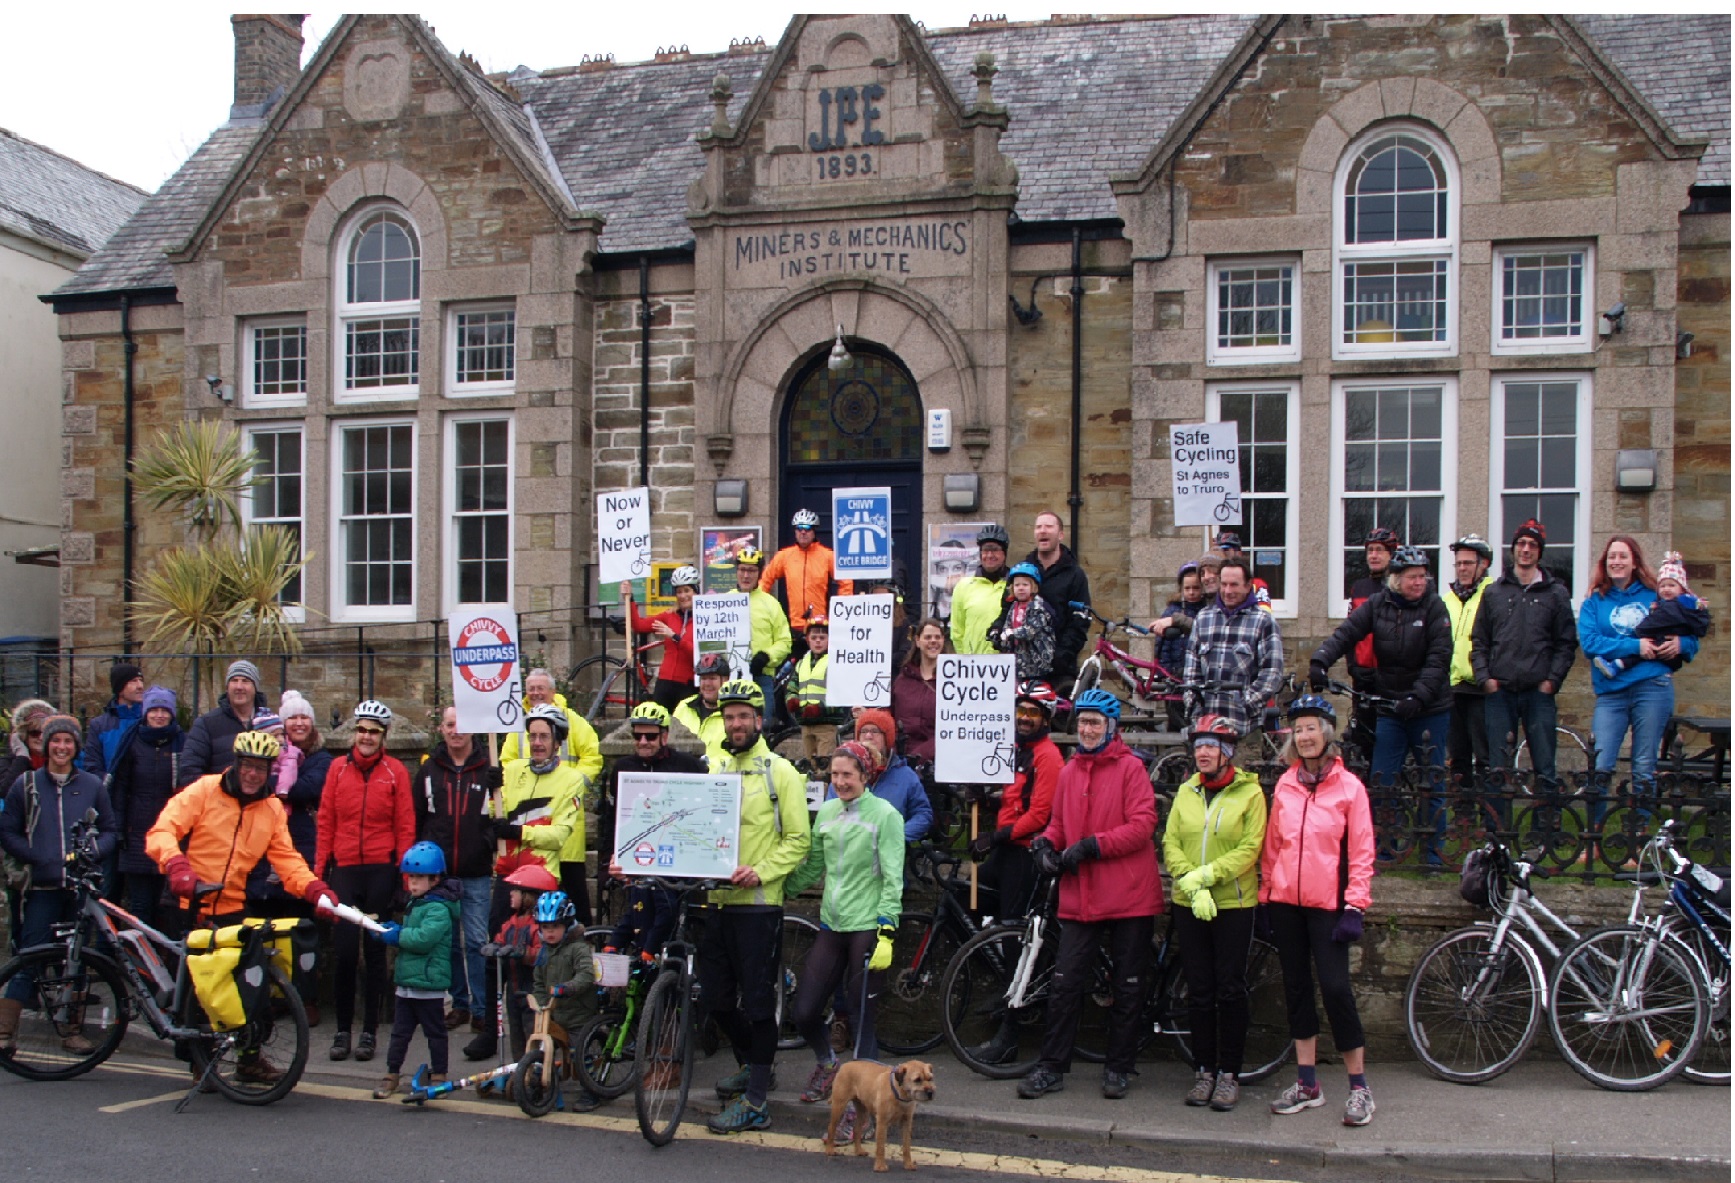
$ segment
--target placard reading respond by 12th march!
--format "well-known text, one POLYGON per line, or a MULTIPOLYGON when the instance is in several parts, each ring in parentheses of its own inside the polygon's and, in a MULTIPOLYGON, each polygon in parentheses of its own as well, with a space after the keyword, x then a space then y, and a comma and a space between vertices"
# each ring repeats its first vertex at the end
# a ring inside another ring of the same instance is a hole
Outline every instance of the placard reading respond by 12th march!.
POLYGON ((730 658, 732 678, 750 677, 751 622, 749 597, 747 593, 733 592, 698 595, 693 602, 693 615, 695 646, 695 668, 699 656, 713 652, 726 652, 730 658))
POLYGON ((597 493, 598 581, 605 586, 646 576, 651 570, 651 538, 648 488, 640 488, 597 493))
POLYGON ((617 805, 614 861, 625 875, 728 880, 737 866, 741 779, 739 775, 622 773, 617 778, 617 805))
POLYGON ((831 597, 829 608, 829 658, 827 666, 826 701, 827 706, 890 707, 892 623, 895 599, 890 594, 831 597))
POLYGON ((1242 488, 1238 442, 1238 424, 1233 421, 1212 423, 1172 425, 1170 441, 1174 522, 1178 526, 1206 526, 1237 525, 1242 523, 1241 494, 1242 488))
POLYGON ((454 612, 448 623, 452 666, 453 701, 460 730, 473 734, 501 733, 516 730, 521 717, 522 677, 516 630, 516 616, 511 604, 475 604, 454 612))
POLYGON ((938 783, 1008 784, 1013 780, 1016 755, 1015 705, 1016 685, 1016 656, 942 654, 938 661, 936 684, 936 754, 934 776, 938 783))

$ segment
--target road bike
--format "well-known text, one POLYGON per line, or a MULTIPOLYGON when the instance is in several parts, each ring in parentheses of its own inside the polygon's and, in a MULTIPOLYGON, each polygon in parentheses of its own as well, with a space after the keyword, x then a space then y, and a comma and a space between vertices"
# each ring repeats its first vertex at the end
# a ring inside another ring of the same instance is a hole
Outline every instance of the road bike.
MULTIPOLYGON (((101 897, 102 865, 96 851, 97 827, 93 813, 72 826, 65 886, 75 895, 75 919, 54 926, 52 941, 22 950, 0 970, 0 996, 20 981, 28 983, 13 1050, 0 1055, 0 1068, 30 1080, 67 1080, 92 1070, 116 1053, 131 1021, 142 1016, 156 1037, 184 1045, 197 1080, 177 1110, 208 1086, 236 1103, 259 1105, 273 1103, 292 1092, 304 1070, 311 1040, 303 1002, 268 947, 312 923, 307 921, 248 921, 231 934, 239 943, 237 967, 258 969, 253 989, 240 991, 240 1023, 233 1026, 208 1017, 194 989, 186 941, 177 941, 101 897)), ((220 883, 196 885, 195 900, 205 900, 223 891, 220 883)))
MULTIPOLYGON (((911 845, 906 862, 910 883, 930 883, 936 893, 930 912, 904 911, 894 936, 892 965, 876 1005, 876 1036, 881 1049, 892 1056, 916 1056, 932 1050, 944 1040, 941 1019, 941 982, 953 955, 981 928, 967 910, 968 881, 961 873, 962 857, 926 842, 911 845)), ((914 894, 906 885, 905 901, 914 894)))
MULTIPOLYGON (((644 655, 666 643, 660 639, 634 648, 631 668, 620 658, 608 653, 598 653, 582 659, 567 673, 568 701, 577 710, 582 703, 584 719, 593 724, 600 720, 623 721, 638 704, 651 699, 655 676, 644 655)), ((604 619, 610 626, 624 628, 624 618, 610 616, 604 619)))

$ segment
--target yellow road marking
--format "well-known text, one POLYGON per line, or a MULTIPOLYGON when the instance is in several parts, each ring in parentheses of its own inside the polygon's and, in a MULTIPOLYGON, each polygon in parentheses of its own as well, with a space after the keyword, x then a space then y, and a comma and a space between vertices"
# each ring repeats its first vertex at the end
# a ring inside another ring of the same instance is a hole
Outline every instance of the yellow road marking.
POLYGON ((107 1114, 118 1114, 167 1102, 178 1101, 186 1095, 187 1090, 178 1090, 151 1097, 100 1107, 98 1111, 107 1114))

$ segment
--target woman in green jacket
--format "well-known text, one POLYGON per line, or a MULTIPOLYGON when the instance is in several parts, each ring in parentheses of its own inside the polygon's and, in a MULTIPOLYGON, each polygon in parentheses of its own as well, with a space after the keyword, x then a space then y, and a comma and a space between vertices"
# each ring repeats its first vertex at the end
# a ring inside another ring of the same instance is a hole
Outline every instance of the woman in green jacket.
POLYGON ((903 818, 892 805, 868 792, 866 787, 879 770, 877 754, 861 742, 849 741, 836 747, 831 758, 831 784, 836 796, 822 804, 813 824, 808 855, 784 886, 791 894, 824 878, 820 931, 804 964, 794 1005, 794 1022, 819 1060, 801 1097, 811 1103, 828 1098, 839 1066, 828 1037, 824 1008, 842 981, 847 1005, 863 1009, 856 1019, 856 1058, 875 1059, 874 1004, 891 959, 892 939, 900 916, 905 845, 903 818), (862 995, 865 969, 867 995, 862 995))
POLYGON ((1200 718, 1189 736, 1198 772, 1178 788, 1163 836, 1163 863, 1173 878, 1175 925, 1187 987, 1195 1076, 1185 1104, 1227 1111, 1235 1107, 1250 1014, 1246 970, 1258 896, 1257 870, 1267 821, 1266 801, 1256 775, 1233 766, 1238 735, 1227 720, 1209 715, 1200 718))

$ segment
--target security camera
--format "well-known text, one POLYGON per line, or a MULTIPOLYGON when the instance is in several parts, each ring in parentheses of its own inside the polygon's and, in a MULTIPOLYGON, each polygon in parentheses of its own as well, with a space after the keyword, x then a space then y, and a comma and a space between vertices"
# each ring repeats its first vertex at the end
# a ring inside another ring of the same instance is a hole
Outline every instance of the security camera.
POLYGON ((1618 302, 1600 315, 1599 321, 1599 336, 1607 337, 1623 329, 1626 310, 1625 302, 1618 302))
POLYGON ((224 384, 223 379, 218 375, 210 374, 203 377, 213 396, 226 403, 231 401, 233 396, 232 388, 224 384))

